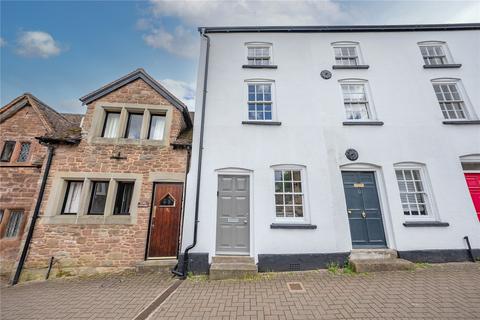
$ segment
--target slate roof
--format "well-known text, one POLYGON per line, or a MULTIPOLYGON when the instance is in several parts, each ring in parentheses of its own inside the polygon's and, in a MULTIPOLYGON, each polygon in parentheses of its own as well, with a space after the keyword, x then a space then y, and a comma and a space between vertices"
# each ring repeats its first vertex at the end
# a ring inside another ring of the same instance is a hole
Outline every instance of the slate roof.
POLYGON ((79 126, 79 122, 73 122, 63 115, 59 113, 30 93, 24 93, 0 109, 0 123, 1 123, 12 116, 18 111, 29 104, 37 113, 47 132, 46 136, 38 137, 40 141, 72 144, 78 143, 81 138, 81 130, 79 126))
MULTIPOLYGON (((179 147, 187 147, 192 145, 193 133, 193 127, 186 127, 185 129, 181 131, 175 141, 172 142, 171 145, 179 147)), ((189 115, 191 119, 192 123, 193 123, 194 119, 194 112, 189 112, 189 115)))

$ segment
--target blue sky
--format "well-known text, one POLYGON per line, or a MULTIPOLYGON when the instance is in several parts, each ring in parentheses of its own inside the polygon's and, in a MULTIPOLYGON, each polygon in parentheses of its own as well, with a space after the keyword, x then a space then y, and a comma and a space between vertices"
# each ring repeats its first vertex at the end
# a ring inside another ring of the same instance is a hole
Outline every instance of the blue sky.
POLYGON ((79 113, 85 112, 78 98, 139 67, 143 68, 185 102, 189 107, 193 109, 198 49, 197 26, 232 25, 312 25, 367 24, 446 23, 480 22, 480 1, 313 1, 305 0, 287 1, 234 0, 226 1, 166 1, 162 0, 138 1, 2 1, 0 3, 0 101, 2 106, 24 92, 30 92, 59 111, 79 113))

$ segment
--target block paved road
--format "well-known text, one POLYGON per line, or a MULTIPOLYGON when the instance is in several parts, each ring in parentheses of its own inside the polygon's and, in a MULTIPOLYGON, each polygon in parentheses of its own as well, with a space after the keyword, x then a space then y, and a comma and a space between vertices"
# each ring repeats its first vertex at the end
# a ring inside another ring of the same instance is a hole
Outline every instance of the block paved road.
MULTIPOLYGON (((263 274, 254 279, 242 280, 209 281, 202 278, 187 279, 150 315, 149 319, 470 319, 480 319, 480 263, 453 263, 429 266, 412 271, 404 271, 348 275, 331 273, 325 270, 306 272, 263 274), (302 282, 305 292, 289 292, 287 282, 302 282)), ((175 281, 167 274, 147 274, 100 277, 91 279, 52 280, 47 282, 26 284, 1 289, 0 319, 132 319, 175 281)))

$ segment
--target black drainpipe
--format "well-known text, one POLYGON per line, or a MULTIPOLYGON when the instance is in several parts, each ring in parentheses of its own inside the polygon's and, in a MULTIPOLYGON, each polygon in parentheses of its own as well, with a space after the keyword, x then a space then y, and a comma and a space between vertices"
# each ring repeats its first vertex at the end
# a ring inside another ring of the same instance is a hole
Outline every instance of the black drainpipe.
POLYGON ((22 269, 24 265, 33 234, 36 222, 40 209, 43 198, 46 185, 50 169, 55 147, 48 143, 48 151, 47 160, 41 184, 33 215, 32 216, 28 232, 22 251, 21 255, 14 277, 12 281, 12 285, 16 285, 18 283, 22 269))
POLYGON ((209 58, 210 38, 209 36, 205 34, 205 29, 203 28, 199 31, 201 32, 201 36, 205 38, 207 42, 206 47, 206 58, 204 74, 203 87, 202 107, 201 118, 200 130, 199 151, 198 157, 197 178, 196 193, 195 206, 195 218, 193 239, 193 243, 186 248, 184 252, 183 259, 183 266, 181 271, 172 270, 171 272, 185 280, 188 271, 189 255, 189 251, 195 247, 197 242, 199 207, 199 201, 200 187, 201 177, 202 161, 203 147, 204 125, 207 89, 208 71, 209 58))

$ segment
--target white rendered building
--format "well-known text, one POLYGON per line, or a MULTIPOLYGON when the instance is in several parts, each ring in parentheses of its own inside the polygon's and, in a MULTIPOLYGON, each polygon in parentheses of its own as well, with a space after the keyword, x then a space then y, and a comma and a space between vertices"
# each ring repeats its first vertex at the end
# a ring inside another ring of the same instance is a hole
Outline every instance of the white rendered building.
POLYGON ((309 269, 323 267, 330 261, 342 262, 355 248, 388 248, 397 250, 400 257, 414 261, 462 261, 480 253, 480 24, 453 25, 313 27, 220 27, 200 29, 202 39, 191 169, 188 178, 181 254, 188 248, 191 271, 205 271, 214 255, 246 255, 254 258, 260 271, 309 269), (469 252, 467 242, 467 236, 473 250, 469 252), (196 218, 199 224, 194 236, 196 218))

